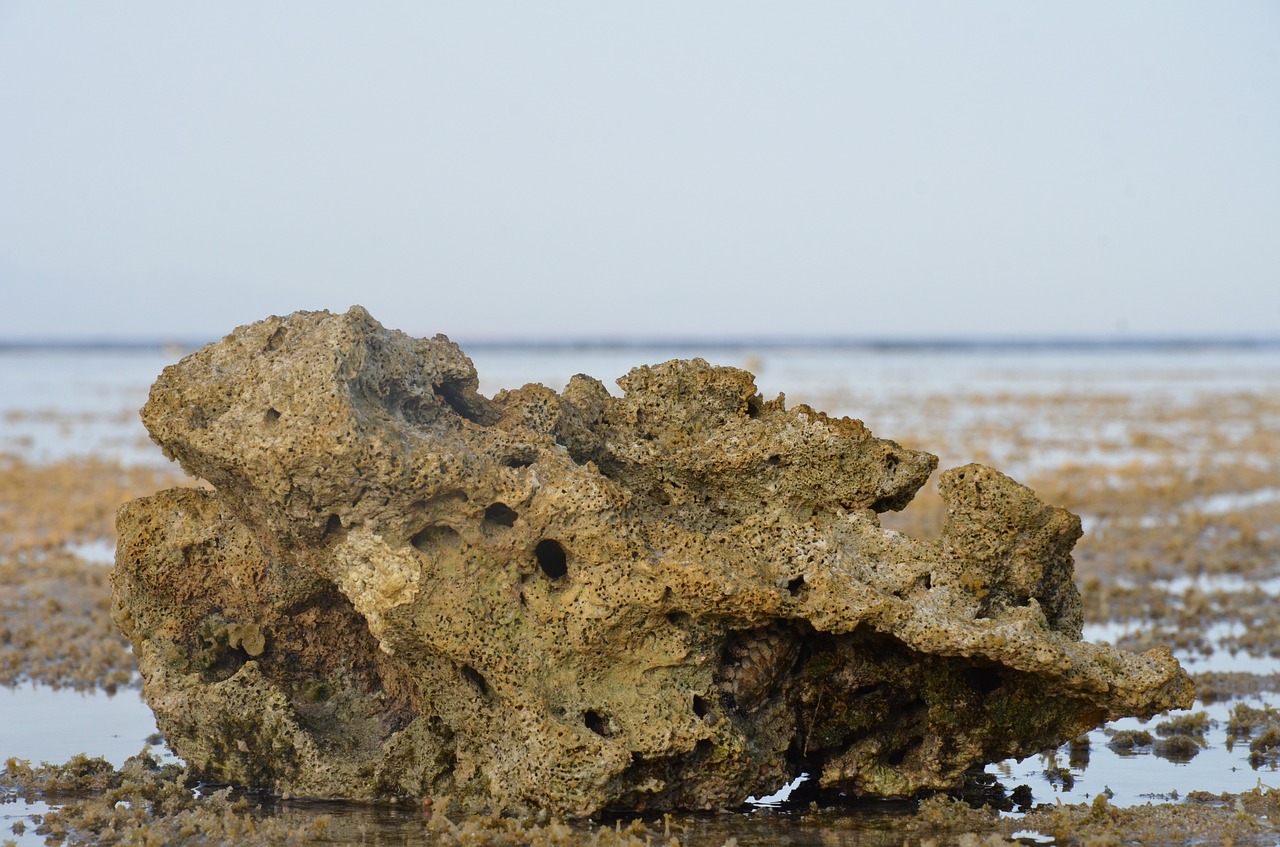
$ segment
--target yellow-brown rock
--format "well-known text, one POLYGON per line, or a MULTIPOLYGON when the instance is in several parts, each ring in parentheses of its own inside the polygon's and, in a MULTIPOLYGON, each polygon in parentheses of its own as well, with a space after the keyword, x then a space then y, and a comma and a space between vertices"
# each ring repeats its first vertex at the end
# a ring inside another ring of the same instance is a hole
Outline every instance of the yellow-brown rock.
POLYGON ((300 313, 247 326, 164 370, 142 414, 155 441, 213 490, 175 489, 131 502, 120 512, 113 615, 136 648, 148 699, 172 748, 203 778, 299 795, 358 798, 449 795, 464 808, 529 809, 584 816, 608 808, 723 808, 771 792, 802 771, 850 794, 898 795, 958 785, 973 764, 1036 753, 1109 719, 1190 705, 1191 681, 1165 649, 1138 655, 1080 641, 1081 609, 1070 558, 1080 521, 998 472, 978 465, 946 471, 939 484, 949 512, 941 538, 923 542, 880 527, 877 512, 902 508, 936 468, 936 458, 875 437, 859 422, 759 397, 750 373, 691 360, 638 368, 620 380, 621 397, 579 375, 560 394, 537 384, 483 398, 470 360, 446 338, 417 339, 384 328, 357 306, 345 314, 300 313))

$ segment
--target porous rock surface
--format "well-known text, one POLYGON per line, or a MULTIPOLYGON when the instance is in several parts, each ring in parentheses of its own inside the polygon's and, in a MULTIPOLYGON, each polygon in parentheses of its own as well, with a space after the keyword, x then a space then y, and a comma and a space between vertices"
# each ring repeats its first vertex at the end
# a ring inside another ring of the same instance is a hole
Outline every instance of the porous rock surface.
POLYGON ((1081 532, 1079 519, 993 469, 974 464, 941 474, 948 515, 938 540, 917 540, 880 527, 876 513, 903 507, 935 469, 936 457, 872 436, 861 422, 761 398, 749 373, 694 359, 632 369, 614 397, 595 378, 577 375, 560 394, 537 384, 483 398, 471 361, 444 336, 421 340, 384 328, 357 306, 345 314, 301 313, 255 322, 165 369, 142 412, 147 428, 169 456, 212 487, 174 489, 132 502, 120 511, 113 617, 135 646, 149 702, 170 745, 204 779, 306 796, 361 798, 448 795, 462 808, 529 809, 584 816, 606 808, 719 808, 769 793, 803 771, 848 794, 890 796, 959 785, 971 765, 1040 752, 1110 719, 1191 705, 1192 683, 1166 649, 1137 655, 1081 641, 1081 609, 1069 552, 1081 532))

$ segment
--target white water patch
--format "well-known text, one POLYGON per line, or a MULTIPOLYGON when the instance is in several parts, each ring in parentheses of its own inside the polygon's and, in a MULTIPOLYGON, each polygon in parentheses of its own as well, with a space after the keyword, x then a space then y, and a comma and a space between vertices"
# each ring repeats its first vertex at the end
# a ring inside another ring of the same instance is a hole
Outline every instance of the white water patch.
POLYGON ((70 543, 64 546, 68 552, 90 563, 104 565, 113 565, 115 558, 115 544, 99 539, 93 541, 70 543))
POLYGON ((1255 656, 1245 650, 1222 646, 1224 639, 1230 637, 1237 638, 1247 633, 1247 627, 1242 621, 1219 621, 1205 628, 1204 639, 1214 647, 1213 654, 1206 655, 1175 649, 1174 655, 1190 673, 1209 672, 1236 672, 1269 675, 1280 671, 1280 659, 1270 656, 1255 656))
MULTIPOLYGON (((1188 650, 1177 647, 1172 648, 1174 656, 1189 672, 1238 672, 1267 675, 1280 671, 1280 659, 1268 656, 1254 656, 1243 650, 1233 649, 1223 645, 1224 639, 1240 637, 1248 631, 1246 625, 1240 621, 1218 621, 1206 626, 1203 633, 1204 640, 1213 647, 1213 653, 1205 655, 1196 650, 1188 650)), ((1152 625, 1142 619, 1086 624, 1083 629, 1082 639, 1090 642, 1116 644, 1126 637, 1142 633, 1152 625)))
POLYGON ((1268 487, 1245 492, 1222 493, 1198 498, 1185 505, 1184 510, 1198 512, 1205 515, 1222 515, 1270 504, 1280 503, 1280 487, 1268 487))
MULTIPOLYGON (((1185 516, 1194 515, 1209 517, 1226 515, 1258 507, 1280 503, 1280 487, 1268 487, 1244 492, 1226 492, 1195 498, 1184 503, 1172 512, 1146 515, 1137 519, 1136 526, 1144 530, 1177 525, 1185 516)), ((1082 530, 1088 535, 1118 521, 1093 515, 1081 514, 1082 530)), ((1123 461, 1116 461, 1122 454, 1111 454, 1109 458, 1096 458, 1084 462, 1090 464, 1116 466, 1129 464, 1123 461)))
MULTIPOLYGON (((1166 579, 1155 579, 1148 582, 1151 588, 1163 591, 1169 595, 1170 602, 1179 603, 1187 592, 1193 589, 1205 594, 1223 593, 1234 594, 1249 594, 1258 591, 1269 596, 1280 596, 1280 576, 1261 579, 1230 573, 1201 573, 1193 575, 1182 575, 1166 579)), ((1140 586, 1139 582, 1133 579, 1121 578, 1114 581, 1116 588, 1124 590, 1133 590, 1140 586)))
POLYGON ((746 803, 757 806, 778 806, 785 802, 800 785, 809 779, 809 773, 803 773, 791 781, 776 792, 765 797, 757 798, 753 796, 747 798, 746 803))
POLYGON ((1247 578, 1237 574, 1198 574, 1193 576, 1181 576, 1165 580, 1157 580, 1152 583, 1153 587, 1159 588, 1176 597, 1183 595, 1189 590, 1194 589, 1206 594, 1217 593, 1232 593, 1247 594, 1257 590, 1269 596, 1280 596, 1280 576, 1260 580, 1247 578))

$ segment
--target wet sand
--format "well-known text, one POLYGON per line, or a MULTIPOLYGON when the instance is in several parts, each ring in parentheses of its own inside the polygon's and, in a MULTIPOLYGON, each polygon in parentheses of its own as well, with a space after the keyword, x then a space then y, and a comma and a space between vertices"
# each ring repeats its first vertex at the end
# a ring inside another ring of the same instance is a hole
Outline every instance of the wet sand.
MULTIPOLYGON (((42 844, 46 835, 65 836, 68 843, 205 843, 568 844, 722 843, 859 845, 1024 843, 1093 844, 1279 843, 1280 794, 1265 786, 1280 783, 1280 718, 1266 709, 1280 704, 1280 393, 1280 365, 1241 380, 1238 373, 1147 366, 1143 359, 1102 367, 1087 360, 1055 379, 1032 378, 1034 365, 1011 358, 993 365, 1009 371, 963 391, 947 380, 873 384, 865 391, 852 376, 835 386, 817 377, 787 400, 861 418, 878 435, 939 454, 943 468, 973 460, 988 462, 1084 517, 1086 533, 1076 549, 1077 579, 1086 603, 1086 638, 1110 640, 1130 650, 1169 643, 1195 676, 1201 700, 1190 713, 1114 725, 1036 759, 992 765, 963 800, 937 796, 920 803, 847 801, 797 792, 794 806, 741 813, 576 824, 459 817, 414 803, 367 808, 188 790, 176 764, 77 761, 53 770, 10 763, 0 778, 0 841, 42 844), (979 808, 985 800, 1005 811, 979 808)), ((128 499, 176 484, 196 484, 163 463, 45 453, 6 443, 0 456, 0 685, 118 692, 117 698, 137 698, 135 667, 127 643, 110 626, 108 574, 114 510, 128 499)), ((132 425, 118 400, 99 411, 9 410, 7 419, 73 437, 79 428, 132 425)), ((930 486, 902 513, 882 516, 884 525, 925 538, 939 532, 942 503, 930 486)), ((764 359, 760 383, 788 383, 788 362, 764 359)))

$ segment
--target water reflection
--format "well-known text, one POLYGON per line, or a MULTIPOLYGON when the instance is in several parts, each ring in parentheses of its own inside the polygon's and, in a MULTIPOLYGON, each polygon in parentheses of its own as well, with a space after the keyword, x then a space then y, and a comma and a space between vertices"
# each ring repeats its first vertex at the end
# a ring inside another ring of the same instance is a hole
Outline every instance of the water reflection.
MULTIPOLYGON (((1275 772, 1280 754, 1280 696, 1269 694, 1199 705, 1195 711, 1143 720, 1126 719, 1104 726, 1053 751, 1018 762, 1009 760, 973 774, 965 799, 973 806, 988 804, 1014 817, 1035 804, 1087 802, 1103 792, 1119 807, 1184 796, 1193 791, 1242 792, 1255 788, 1260 776, 1275 772)), ((916 805, 906 801, 852 801, 822 793, 812 781, 796 785, 790 795, 741 812, 645 818, 649 830, 677 834, 681 844, 720 844, 732 836, 741 843, 811 845, 900 845, 916 805)), ((0 749, 8 756, 61 762, 80 751, 103 756, 117 765, 141 748, 155 731, 152 715, 135 690, 112 697, 36 686, 0 690, 0 710, 9 720, 0 721, 0 749)), ((258 797, 257 811, 313 832, 322 816, 326 824, 316 844, 412 845, 432 843, 420 806, 411 803, 378 806, 258 797)), ((3 836, 25 846, 45 843, 35 832, 36 818, 48 808, 10 795, 0 798, 0 823, 6 831, 21 821, 26 831, 3 836)), ((626 826, 627 818, 571 825, 585 841, 601 826, 626 826)))

